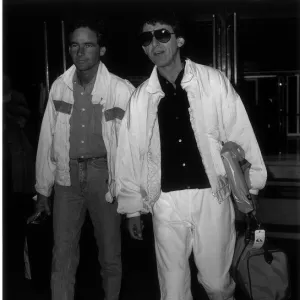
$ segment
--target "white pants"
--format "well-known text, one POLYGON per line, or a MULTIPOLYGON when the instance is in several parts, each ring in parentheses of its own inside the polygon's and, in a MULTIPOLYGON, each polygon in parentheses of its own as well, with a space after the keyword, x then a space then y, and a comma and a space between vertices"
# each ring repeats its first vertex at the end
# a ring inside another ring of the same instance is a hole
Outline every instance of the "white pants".
POLYGON ((230 199, 226 200, 219 204, 212 194, 211 189, 192 189, 163 193, 153 207, 153 222, 157 263, 161 294, 161 300, 191 300, 190 278, 189 258, 193 250, 195 263, 198 270, 198 281, 202 284, 211 300, 218 300, 233 299, 235 284, 230 277, 229 273, 235 246, 234 208, 230 199))

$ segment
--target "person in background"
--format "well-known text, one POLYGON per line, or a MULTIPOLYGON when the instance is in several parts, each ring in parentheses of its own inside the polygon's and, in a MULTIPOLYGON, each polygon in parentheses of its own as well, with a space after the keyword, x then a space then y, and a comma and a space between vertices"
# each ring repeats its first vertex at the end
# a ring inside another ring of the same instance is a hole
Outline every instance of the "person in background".
POLYGON ((3 198, 4 238, 5 242, 4 247, 4 253, 7 258, 3 267, 7 270, 6 276, 8 284, 11 282, 17 282, 20 286, 24 280, 24 249, 26 217, 32 207, 32 199, 31 198, 34 194, 34 151, 32 146, 25 131, 26 126, 31 114, 25 96, 13 87, 11 78, 4 73, 3 80, 3 162, 3 198), (12 280, 9 276, 13 276, 12 280))
POLYGON ((223 73, 210 67, 198 64, 182 57, 180 51, 186 42, 178 21, 173 14, 165 14, 158 9, 158 14, 148 17, 143 23, 139 38, 142 49, 155 66, 150 77, 137 88, 132 96, 120 128, 119 143, 117 152, 116 169, 118 212, 127 216, 127 223, 130 234, 134 239, 142 239, 141 214, 152 212, 158 275, 162 300, 191 300, 189 258, 192 251, 198 271, 198 280, 204 287, 210 299, 215 300, 233 299, 235 284, 231 278, 229 272, 233 256, 236 236, 234 210, 224 167, 220 153, 223 142, 234 141, 243 148, 246 154, 246 158, 252 165, 247 179, 251 187, 250 192, 255 200, 259 190, 264 187, 267 175, 261 152, 241 99, 223 73))
POLYGON ((74 287, 76 271, 79 261, 79 241, 81 229, 88 210, 94 227, 94 233, 98 248, 105 295, 106 300, 119 300, 122 273, 121 262, 120 216, 116 211, 117 207, 115 188, 115 159, 119 127, 130 96, 134 89, 129 82, 109 72, 101 60, 106 51, 104 36, 100 23, 80 21, 71 29, 69 37, 69 52, 74 63, 66 72, 56 79, 51 88, 41 128, 36 159, 36 184, 37 200, 36 211, 50 214, 51 210, 49 198, 54 187, 53 220, 54 241, 51 282, 52 300, 69 300, 74 299, 74 287))

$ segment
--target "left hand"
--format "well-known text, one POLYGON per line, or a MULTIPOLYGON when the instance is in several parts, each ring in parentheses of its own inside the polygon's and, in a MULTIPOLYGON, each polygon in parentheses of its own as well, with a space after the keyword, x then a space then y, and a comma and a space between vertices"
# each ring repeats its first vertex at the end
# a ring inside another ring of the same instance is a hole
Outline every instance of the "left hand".
POLYGON ((254 209, 253 212, 254 216, 257 212, 259 207, 258 196, 259 195, 250 194, 251 196, 252 201, 254 209))

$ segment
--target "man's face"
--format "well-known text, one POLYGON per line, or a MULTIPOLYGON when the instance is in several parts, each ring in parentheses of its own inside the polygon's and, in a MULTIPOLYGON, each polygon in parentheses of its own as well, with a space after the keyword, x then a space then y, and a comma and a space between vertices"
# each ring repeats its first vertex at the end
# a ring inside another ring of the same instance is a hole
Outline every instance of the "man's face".
POLYGON ((91 69, 99 63, 100 58, 105 52, 105 47, 100 47, 97 43, 97 36, 95 32, 91 30, 87 27, 83 27, 75 30, 71 37, 69 50, 72 60, 76 67, 80 71, 86 71, 91 69))
MULTIPOLYGON (((159 42, 154 36, 152 42, 147 46, 143 46, 143 50, 152 62, 159 67, 165 67, 171 65, 176 59, 178 55, 179 58, 179 48, 183 45, 182 38, 176 38, 175 34, 171 34, 170 40, 166 43, 159 42)), ((172 26, 159 23, 154 24, 156 25, 145 24, 143 28, 143 32, 152 31, 160 29, 167 29, 170 33, 174 33, 172 26)))

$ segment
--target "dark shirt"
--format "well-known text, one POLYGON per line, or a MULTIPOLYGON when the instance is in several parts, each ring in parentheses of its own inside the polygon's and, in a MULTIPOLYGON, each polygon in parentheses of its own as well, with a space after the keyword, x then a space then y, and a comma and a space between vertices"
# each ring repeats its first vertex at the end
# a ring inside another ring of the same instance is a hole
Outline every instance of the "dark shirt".
POLYGON ((184 73, 184 68, 178 76, 175 82, 176 88, 162 76, 158 72, 158 76, 161 87, 166 96, 161 99, 158 108, 158 118, 160 134, 161 148, 161 188, 163 192, 168 192, 177 190, 210 188, 210 184, 207 177, 197 145, 193 129, 190 122, 189 105, 186 91, 183 90, 180 84, 184 73))
POLYGON ((91 100, 92 98, 91 92, 92 92, 94 86, 96 75, 94 78, 84 89, 79 83, 76 72, 75 72, 73 80, 73 90, 74 102, 72 114, 70 120, 70 159, 97 157, 104 157, 106 154, 106 149, 102 134, 102 104, 93 104, 91 100))

